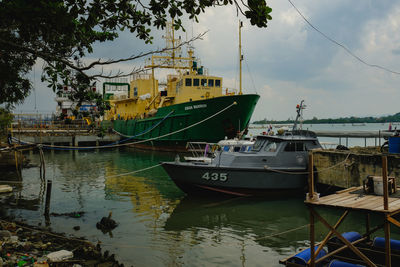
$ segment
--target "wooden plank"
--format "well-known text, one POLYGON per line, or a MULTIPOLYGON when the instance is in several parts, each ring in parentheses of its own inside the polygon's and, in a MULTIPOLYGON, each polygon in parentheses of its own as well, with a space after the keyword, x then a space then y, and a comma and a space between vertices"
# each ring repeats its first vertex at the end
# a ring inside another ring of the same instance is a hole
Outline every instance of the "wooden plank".
POLYGON ((373 195, 365 195, 364 197, 360 198, 352 203, 350 207, 353 208, 357 208, 362 204, 370 202, 371 200, 375 198, 375 196, 373 195))
POLYGON ((321 197, 320 198, 319 200, 322 201, 327 201, 329 200, 341 198, 344 195, 340 194, 332 194, 330 195, 329 195, 321 197))
POLYGON ((374 197, 372 196, 362 196, 362 197, 355 195, 353 198, 347 199, 343 201, 341 201, 341 205, 345 206, 349 206, 355 203, 365 203, 374 199, 374 197))
POLYGON ((380 198, 376 199, 375 197, 375 199, 371 199, 370 202, 363 203, 363 204, 358 206, 357 208, 361 209, 370 210, 374 210, 376 207, 378 211, 381 206, 383 210, 383 200, 380 198))
POLYGON ((344 201, 349 199, 353 199, 357 198, 357 195, 352 194, 349 194, 345 195, 340 197, 340 198, 327 201, 321 200, 320 201, 321 203, 326 204, 332 205, 334 206, 338 206, 338 204, 344 201))
POLYGON ((392 212, 398 212, 400 209, 400 202, 396 202, 398 201, 391 203, 389 207, 389 211, 392 212))
MULTIPOLYGON (((399 209, 400 207, 400 199, 394 198, 389 198, 388 202, 389 204, 389 211, 393 211, 399 209)), ((375 210, 379 210, 379 208, 375 208, 377 209, 373 209, 375 210)), ((383 212, 383 209, 382 210, 383 212)))
MULTIPOLYGON (((371 203, 359 206, 359 208, 360 208, 377 211, 385 211, 384 208, 383 198, 378 196, 377 195, 377 199, 372 201, 371 202, 371 203)), ((388 201, 388 203, 390 203, 394 202, 398 200, 397 198, 389 198, 388 201)))
POLYGON ((335 192, 335 194, 340 194, 350 192, 356 191, 357 190, 362 189, 362 186, 358 187, 351 187, 346 189, 340 190, 335 192))

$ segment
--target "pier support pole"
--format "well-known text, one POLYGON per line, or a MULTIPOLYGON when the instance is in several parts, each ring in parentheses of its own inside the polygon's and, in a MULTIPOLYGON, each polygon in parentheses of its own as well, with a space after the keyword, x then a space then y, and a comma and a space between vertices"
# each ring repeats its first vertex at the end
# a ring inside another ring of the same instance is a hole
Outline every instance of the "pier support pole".
POLYGON ((309 151, 308 160, 308 180, 309 190, 308 195, 310 200, 311 199, 314 197, 314 173, 313 169, 314 167, 313 156, 313 152, 311 151, 309 151))
POLYGON ((387 167, 387 156, 382 156, 382 170, 383 188, 383 192, 384 198, 383 196, 384 202, 384 209, 387 210, 388 210, 388 184, 387 167))
POLYGON ((390 236, 390 223, 388 220, 388 216, 389 215, 385 214, 384 223, 385 241, 385 261, 386 267, 391 267, 391 253, 390 236))
MULTIPOLYGON (((387 267, 391 267, 391 256, 390 235, 390 223, 388 219, 388 214, 385 214, 384 221, 385 242, 385 262, 387 267)), ((388 196, 388 186, 387 165, 387 156, 382 156, 382 169, 383 189, 384 209, 387 210, 389 209, 388 196)))
POLYGON ((45 217, 49 217, 50 201, 51 197, 52 185, 52 180, 47 180, 46 192, 45 207, 45 217))
POLYGON ((310 219, 310 257, 310 265, 311 267, 315 267, 315 220, 314 215, 312 211, 312 207, 309 207, 310 219))

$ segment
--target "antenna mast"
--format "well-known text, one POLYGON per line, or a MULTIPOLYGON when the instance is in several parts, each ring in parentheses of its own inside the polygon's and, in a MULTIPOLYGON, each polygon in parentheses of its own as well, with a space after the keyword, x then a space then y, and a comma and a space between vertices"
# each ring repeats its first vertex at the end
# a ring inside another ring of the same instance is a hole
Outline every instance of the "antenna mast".
POLYGON ((242 95, 242 62, 243 58, 241 44, 241 29, 243 26, 243 22, 239 20, 239 64, 240 68, 239 75, 240 75, 239 79, 240 87, 239 85, 240 92, 239 90, 239 95, 242 95))

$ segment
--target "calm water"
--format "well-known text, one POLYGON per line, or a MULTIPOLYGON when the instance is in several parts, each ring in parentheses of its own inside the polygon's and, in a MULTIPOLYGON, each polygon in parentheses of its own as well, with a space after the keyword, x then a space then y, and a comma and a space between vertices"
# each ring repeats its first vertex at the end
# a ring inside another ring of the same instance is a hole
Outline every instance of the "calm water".
MULTIPOLYGON (((172 182, 160 166, 138 173, 121 176, 116 176, 156 165, 161 161, 173 160, 176 154, 138 151, 130 149, 120 150, 84 151, 45 151, 46 171, 46 179, 52 179, 53 185, 50 212, 61 213, 84 211, 84 215, 78 219, 65 216, 51 216, 47 223, 44 217, 44 192, 39 176, 39 168, 35 167, 22 170, 23 182, 19 184, 13 184, 15 190, 12 195, 0 196, 1 209, 6 213, 30 224, 49 225, 54 231, 67 233, 72 236, 82 236, 94 242, 101 241, 104 248, 116 254, 117 259, 126 265, 143 266, 279 266, 278 261, 308 245, 308 212, 301 198, 263 199, 231 198, 193 198, 185 196, 172 182), (104 234, 94 226, 103 216, 107 216, 111 210, 114 218, 120 225, 110 233, 104 234), (72 230, 74 226, 81 226, 79 231, 72 230)), ((360 214, 352 214, 341 227, 340 231, 363 229, 364 223, 360 214)), ((331 223, 339 219, 339 212, 331 210, 320 210, 331 223)), ((322 239, 326 229, 318 223, 317 228, 317 238, 322 239)), ((38 154, 29 154, 32 163, 39 164, 38 154)), ((9 180, 15 178, 15 174, 1 174, 2 179, 9 180)))

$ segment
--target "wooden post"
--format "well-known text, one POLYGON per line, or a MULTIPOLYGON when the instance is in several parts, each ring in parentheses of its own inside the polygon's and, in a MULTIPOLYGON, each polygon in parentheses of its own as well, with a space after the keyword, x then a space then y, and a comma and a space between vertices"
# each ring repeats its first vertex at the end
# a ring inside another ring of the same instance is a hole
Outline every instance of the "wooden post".
POLYGON ((48 216, 49 215, 50 203, 51 196, 52 184, 52 180, 48 180, 47 183, 46 192, 45 209, 45 216, 48 216))
POLYGON ((311 267, 315 267, 315 222, 314 215, 312 211, 313 207, 309 207, 310 215, 310 253, 310 265, 311 267))
POLYGON ((391 254, 390 237, 390 223, 388 220, 388 216, 389 215, 385 214, 384 223, 385 241, 385 259, 386 267, 391 267, 391 254))
POLYGON ((369 242, 370 238, 370 214, 368 213, 366 213, 366 229, 367 239, 369 242))
POLYGON ((309 199, 312 199, 314 195, 314 180, 313 165, 313 152, 311 151, 309 151, 309 155, 308 164, 309 167, 308 172, 309 192, 309 199))
POLYGON ((383 186, 384 204, 384 209, 387 210, 388 210, 388 184, 387 167, 387 156, 382 156, 382 170, 383 186))

